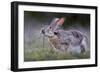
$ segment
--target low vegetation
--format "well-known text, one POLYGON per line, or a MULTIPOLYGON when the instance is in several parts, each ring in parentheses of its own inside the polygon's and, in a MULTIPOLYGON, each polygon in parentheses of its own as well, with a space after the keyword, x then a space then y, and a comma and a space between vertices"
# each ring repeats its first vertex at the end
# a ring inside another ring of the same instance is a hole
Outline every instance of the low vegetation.
POLYGON ((49 48, 50 49, 44 48, 38 48, 34 49, 30 51, 25 50, 24 53, 24 61, 42 61, 47 60, 45 61, 50 60, 63 60, 66 59, 64 60, 78 59, 85 59, 90 58, 90 52, 88 51, 84 54, 72 54, 65 52, 63 52, 55 51, 49 48))

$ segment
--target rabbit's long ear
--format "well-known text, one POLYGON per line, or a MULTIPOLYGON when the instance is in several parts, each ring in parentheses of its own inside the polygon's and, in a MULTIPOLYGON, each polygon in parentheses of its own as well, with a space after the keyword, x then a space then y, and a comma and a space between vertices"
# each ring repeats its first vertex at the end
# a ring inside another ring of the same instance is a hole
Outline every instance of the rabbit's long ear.
POLYGON ((50 24, 50 27, 53 29, 56 25, 59 20, 59 18, 54 18, 50 24))
POLYGON ((59 22, 58 20, 57 25, 63 25, 63 24, 65 20, 65 18, 61 18, 60 20, 59 18, 59 22))
POLYGON ((62 24, 63 26, 63 24, 65 20, 65 18, 61 18, 56 22, 56 26, 54 27, 54 31, 58 29, 62 24))

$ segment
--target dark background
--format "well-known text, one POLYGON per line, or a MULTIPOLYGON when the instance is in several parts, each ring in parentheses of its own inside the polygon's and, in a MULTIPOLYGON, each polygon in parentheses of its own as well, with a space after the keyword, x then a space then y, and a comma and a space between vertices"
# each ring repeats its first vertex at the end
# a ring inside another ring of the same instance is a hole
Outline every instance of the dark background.
MULTIPOLYGON (((31 17, 35 19, 37 21, 41 23, 43 23, 47 22, 48 25, 52 20, 54 18, 59 18, 63 17, 67 19, 66 20, 63 26, 64 27, 76 26, 80 25, 79 26, 85 27, 89 27, 90 25, 90 14, 82 14, 68 13, 58 13, 44 12, 36 12, 26 11, 24 12, 25 16, 25 22, 31 19, 31 17), (76 23, 77 23, 77 24, 76 25, 76 23), (73 26, 73 24, 74 24, 74 25, 73 26)), ((29 24, 24 24, 27 25, 29 24)), ((33 25, 33 24, 32 23, 32 25, 33 25)))

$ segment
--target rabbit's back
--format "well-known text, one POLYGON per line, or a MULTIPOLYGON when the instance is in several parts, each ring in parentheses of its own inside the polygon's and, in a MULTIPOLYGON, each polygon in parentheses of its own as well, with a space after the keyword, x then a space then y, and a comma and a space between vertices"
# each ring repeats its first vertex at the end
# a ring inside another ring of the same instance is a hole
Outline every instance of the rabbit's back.
POLYGON ((83 38, 84 38, 84 34, 79 31, 75 30, 68 30, 70 31, 62 30, 58 30, 57 33, 58 33, 57 36, 59 37, 60 41, 60 42, 65 43, 70 43, 71 42, 76 44, 80 44, 83 38))

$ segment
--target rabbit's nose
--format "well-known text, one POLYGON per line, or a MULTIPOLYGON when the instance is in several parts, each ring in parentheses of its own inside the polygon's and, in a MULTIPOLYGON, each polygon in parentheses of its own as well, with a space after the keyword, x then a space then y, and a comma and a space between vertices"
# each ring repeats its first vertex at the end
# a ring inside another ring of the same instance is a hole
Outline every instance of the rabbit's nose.
POLYGON ((41 32, 44 34, 45 34, 45 30, 44 32, 43 28, 41 32))

